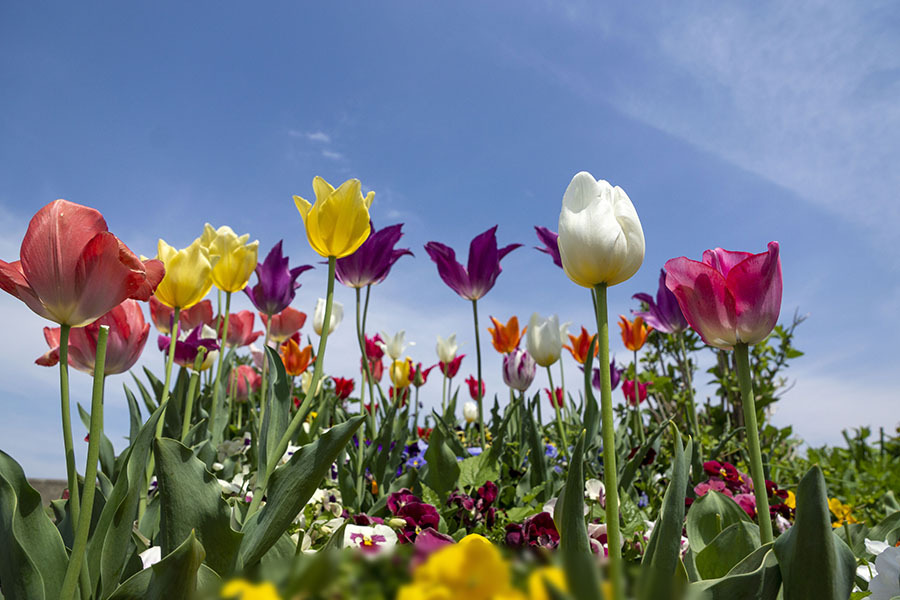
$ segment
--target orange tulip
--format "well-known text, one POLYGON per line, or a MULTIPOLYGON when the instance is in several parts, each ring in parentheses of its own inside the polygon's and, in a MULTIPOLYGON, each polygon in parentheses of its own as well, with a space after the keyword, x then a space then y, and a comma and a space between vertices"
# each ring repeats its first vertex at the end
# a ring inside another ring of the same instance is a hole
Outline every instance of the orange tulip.
MULTIPOLYGON (((579 336, 568 335, 571 345, 562 346, 567 349, 578 363, 584 364, 587 358, 591 342, 594 336, 591 334, 582 326, 579 336)), ((597 356, 599 348, 595 346, 594 356, 597 356)))
POLYGON ((495 349, 502 354, 508 354, 517 348, 523 335, 526 333, 527 327, 524 327, 520 332, 517 317, 513 315, 505 326, 499 322, 493 317, 490 318, 495 327, 488 329, 492 337, 492 342, 495 349))
POLYGON ((313 359, 312 354, 312 346, 308 345, 301 350, 297 342, 292 338, 281 345, 281 357, 288 375, 293 376, 299 375, 306 371, 313 359))
POLYGON ((633 321, 629 321, 625 316, 620 315, 619 325, 621 329, 621 334, 624 345, 628 350, 635 351, 640 350, 646 341, 649 331, 652 329, 646 325, 641 317, 637 316, 633 321))

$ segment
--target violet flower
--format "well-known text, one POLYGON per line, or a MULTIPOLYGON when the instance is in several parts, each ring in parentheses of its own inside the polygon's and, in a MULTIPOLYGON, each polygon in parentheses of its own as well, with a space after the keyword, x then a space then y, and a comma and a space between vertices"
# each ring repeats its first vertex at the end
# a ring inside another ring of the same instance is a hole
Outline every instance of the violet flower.
MULTIPOLYGON (((201 332, 205 326, 201 325, 192 330, 185 338, 176 341, 174 359, 175 363, 183 367, 192 368, 196 359, 200 348, 203 347, 207 349, 207 357, 204 361, 204 366, 209 359, 209 355, 220 348, 214 337, 201 337, 201 332)), ((169 349, 171 341, 170 336, 158 335, 158 349, 166 353, 169 349)), ((205 370, 202 366, 200 370, 205 370)))
POLYGON ((541 243, 543 243, 545 247, 534 247, 538 250, 549 255, 552 259, 555 265, 562 268, 562 264, 558 244, 558 234, 545 227, 539 226, 535 226, 534 228, 541 243))
POLYGON ((440 277, 448 286, 465 299, 476 300, 484 296, 494 285, 501 270, 500 261, 508 254, 522 244, 512 244, 498 249, 496 238, 497 225, 475 237, 470 244, 467 268, 462 266, 457 260, 453 249, 441 243, 432 241, 425 244, 425 249, 437 266, 440 277))
POLYGON ((313 265, 304 265, 289 269, 289 258, 282 255, 282 241, 279 241, 268 254, 265 260, 256 267, 255 272, 259 282, 251 288, 247 286, 244 291, 257 309, 262 313, 273 315, 281 312, 293 301, 296 289, 300 287, 300 283, 296 281, 300 274, 305 271, 313 268, 313 265))
POLYGON ((661 332, 669 334, 682 332, 689 326, 676 297, 666 286, 666 279, 667 275, 665 269, 661 269, 658 289, 655 300, 647 293, 636 293, 632 297, 649 305, 649 311, 632 311, 633 315, 642 317, 646 323, 661 332))
POLYGON ((361 288, 382 282, 388 275, 391 268, 399 258, 405 255, 415 256, 409 249, 399 249, 393 248, 402 236, 402 224, 391 225, 376 231, 370 222, 371 233, 364 243, 351 255, 338 259, 336 263, 336 279, 344 285, 353 288, 361 288))
MULTIPOLYGON (((616 367, 614 358, 610 363, 609 370, 610 368, 610 385, 611 383, 610 391, 615 390, 619 385, 624 369, 616 367)), ((601 389, 600 370, 599 368, 594 368, 592 374, 592 386, 599 391, 601 389)))

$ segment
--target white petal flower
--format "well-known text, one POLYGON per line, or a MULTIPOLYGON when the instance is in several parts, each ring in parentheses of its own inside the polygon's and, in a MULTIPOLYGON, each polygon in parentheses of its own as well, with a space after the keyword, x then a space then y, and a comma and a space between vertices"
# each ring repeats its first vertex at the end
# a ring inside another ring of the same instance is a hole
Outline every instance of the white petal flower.
POLYGON ((390 551, 397 543, 397 536, 393 529, 385 525, 377 524, 372 527, 353 525, 348 524, 345 528, 343 544, 345 548, 357 548, 367 555, 375 555, 386 551, 390 551))
POLYGON ((537 364, 543 367, 547 367, 553 364, 560 358, 563 345, 563 339, 565 328, 560 327, 557 315, 552 315, 544 320, 538 313, 534 313, 530 319, 526 336, 526 345, 528 352, 534 359, 537 364))
POLYGON ((456 357, 458 349, 458 345, 456 342, 456 334, 451 334, 445 341, 441 336, 437 336, 437 342, 436 351, 440 361, 446 363, 452 362, 456 357))
POLYGON ((870 595, 868 600, 890 600, 900 595, 900 547, 888 547, 875 558, 875 569, 877 573, 872 579, 869 584, 870 595))
POLYGON ((161 546, 152 546, 138 555, 142 563, 142 568, 147 569, 152 565, 158 563, 162 560, 161 550, 161 546))
MULTIPOLYGON (((407 345, 404 340, 406 331, 402 330, 393 336, 389 336, 386 332, 381 332, 381 338, 385 341, 380 341, 376 342, 380 349, 394 361, 399 360, 402 356, 407 345)), ((410 341, 409 346, 416 345, 410 341)))
MULTIPOLYGON (((326 299, 319 298, 314 312, 313 325, 315 333, 321 336, 324 326, 326 299)), ((344 310, 342 303, 333 300, 331 319, 330 317, 329 335, 333 332, 343 319, 344 310)))

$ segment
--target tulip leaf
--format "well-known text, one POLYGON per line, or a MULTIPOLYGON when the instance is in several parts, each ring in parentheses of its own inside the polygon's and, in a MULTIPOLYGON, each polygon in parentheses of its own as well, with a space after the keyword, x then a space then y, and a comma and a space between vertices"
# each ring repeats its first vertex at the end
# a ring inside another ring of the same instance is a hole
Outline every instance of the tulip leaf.
POLYGON ((784 600, 843 600, 849 597, 853 587, 856 563, 853 553, 841 539, 833 533, 828 509, 825 480, 820 468, 814 465, 800 481, 797 490, 796 520, 793 526, 776 540, 774 548, 784 582, 784 600))
MULTIPOLYGON (((526 418, 524 422, 529 449, 529 462, 531 474, 530 478, 532 489, 548 481, 547 467, 545 455, 545 448, 538 434, 536 424, 532 419, 526 418)), ((539 500, 546 500, 547 492, 543 489, 539 496, 539 500)))
POLYGON ((226 402, 228 396, 227 391, 227 384, 230 378, 234 363, 234 349, 232 348, 227 352, 221 365, 222 373, 216 375, 213 386, 211 402, 217 402, 215 423, 208 421, 208 432, 212 440, 213 445, 216 447, 222 442, 222 432, 227 427, 229 416, 227 409, 226 402), (219 382, 217 387, 215 381, 219 382))
POLYGON ((421 475, 423 480, 427 485, 438 493, 442 501, 446 499, 447 494, 456 487, 460 474, 460 467, 456 456, 444 441, 444 435, 439 429, 435 429, 430 438, 429 446, 425 453, 426 465, 421 475))
POLYGON ((447 444, 456 456, 465 457, 467 454, 466 450, 453 430, 448 426, 446 421, 435 411, 432 411, 432 415, 435 420, 435 425, 434 429, 440 429, 443 435, 443 438, 447 444))
POLYGON ((691 600, 774 600, 778 598, 782 580, 777 560, 770 543, 755 550, 736 565, 725 577, 701 581, 690 585, 688 597, 691 600))
POLYGON ((675 584, 676 571, 680 562, 681 538, 684 521, 685 490, 687 489, 689 468, 692 451, 692 442, 689 437, 686 446, 682 449, 681 436, 676 427, 672 424, 675 439, 671 478, 664 497, 657 523, 653 530, 642 561, 642 568, 640 598, 654 600, 681 598, 681 590, 675 584))
POLYGON ((896 544, 898 534, 900 534, 900 511, 892 513, 870 530, 868 537, 873 540, 882 541, 886 541, 892 545, 896 544))
POLYGON ((718 492, 711 490, 691 504, 687 515, 686 530, 691 550, 695 555, 703 550, 723 530, 731 525, 742 521, 751 522, 745 511, 732 499, 718 492))
POLYGON ((244 525, 244 536, 239 549, 238 567, 251 567, 275 544, 316 490, 338 456, 363 422, 365 416, 359 415, 327 431, 315 441, 300 448, 286 464, 274 470, 266 490, 267 502, 259 511, 250 517, 244 525))
POLYGON ((265 472, 267 465, 275 464, 283 457, 279 456, 272 456, 278 444, 288 427, 290 419, 290 407, 291 401, 289 383, 282 360, 274 349, 266 346, 266 359, 268 363, 268 389, 266 397, 266 409, 260 429, 258 453, 259 465, 259 472, 265 472))
POLYGON ((646 443, 642 445, 628 461, 624 463, 620 470, 618 477, 618 485, 620 490, 626 491, 631 485, 638 471, 649 451, 663 432, 673 420, 669 419, 661 424, 652 434, 648 436, 646 443))
MULTIPOLYGON (((99 457, 101 470, 111 480, 115 478, 115 453, 113 445, 104 432, 100 442, 100 453, 99 457)), ((86 429, 90 431, 90 413, 85 410, 80 403, 77 403, 78 412, 81 420, 86 429)))
POLYGON ((0 451, 0 544, 0 579, 3 583, 2 596, 9 600, 55 600, 59 595, 68 561, 67 551, 59 532, 45 512, 39 493, 30 486, 20 465, 6 453, 0 451))
POLYGON ((701 551, 695 555, 694 560, 699 575, 704 579, 716 579, 724 576, 736 565, 760 546, 759 530, 756 525, 745 521, 741 521, 727 527, 717 536, 701 551))
POLYGON ((157 402, 153 399, 144 385, 133 372, 130 372, 138 388, 145 406, 151 415, 158 407, 157 402))
POLYGON ((161 508, 160 523, 160 545, 165 556, 194 532, 198 540, 207 550, 206 563, 219 574, 229 575, 243 534, 232 529, 230 525, 230 509, 223 499, 220 485, 199 459, 195 458, 191 450, 175 440, 164 438, 156 441, 154 452, 156 459, 161 508))
POLYGON ((488 460, 496 464, 500 459, 503 452, 506 446, 504 442, 510 421, 521 401, 517 398, 508 405, 502 420, 493 435, 491 445, 487 450, 488 460))
POLYGON ((159 562, 135 574, 115 590, 108 600, 169 600, 173 598, 191 598, 196 596, 198 591, 212 591, 220 585, 219 577, 210 569, 202 564, 205 556, 204 548, 192 531, 183 543, 159 562))
POLYGON ((146 475, 152 441, 155 434, 156 426, 167 403, 155 410, 140 429, 132 445, 125 450, 121 470, 90 537, 86 553, 87 567, 93 589, 99 590, 99 598, 105 598, 116 588, 125 570, 129 557, 133 555, 132 528, 137 515, 140 497, 147 492, 146 475))
POLYGON ((584 489, 583 460, 585 441, 585 432, 581 431, 571 456, 568 474, 562 494, 558 502, 555 518, 560 535, 560 547, 563 565, 570 594, 576 600, 595 600, 601 597, 599 572, 591 550, 584 518, 584 489))
POLYGON ((586 428, 586 440, 587 448, 593 448, 600 423, 600 414, 597 401, 593 393, 592 387, 592 366, 594 354, 597 348, 598 340, 597 336, 593 336, 591 340, 584 364, 584 373, 585 405, 583 426, 586 428))
POLYGON ((380 487, 384 485, 386 490, 389 483, 385 480, 389 465, 395 465, 395 461, 389 461, 393 452, 392 443, 394 439, 395 416, 397 409, 397 405, 392 403, 388 408, 377 436, 366 451, 365 458, 374 479, 380 487))

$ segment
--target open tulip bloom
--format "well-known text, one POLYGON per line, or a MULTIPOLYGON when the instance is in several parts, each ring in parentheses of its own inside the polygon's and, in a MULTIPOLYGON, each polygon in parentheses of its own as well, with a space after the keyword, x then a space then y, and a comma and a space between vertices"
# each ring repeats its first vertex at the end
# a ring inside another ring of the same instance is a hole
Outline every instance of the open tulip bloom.
POLYGON ((244 288, 245 293, 259 312, 269 315, 273 315, 282 312, 294 299, 296 291, 301 285, 296 279, 305 271, 314 268, 312 265, 303 265, 289 269, 289 258, 282 254, 282 241, 279 241, 270 251, 264 261, 258 265, 255 270, 258 280, 256 286, 244 288))
POLYGON ((408 249, 394 247, 399 241, 402 236, 402 224, 395 224, 376 231, 373 226, 370 236, 353 254, 337 260, 336 267, 336 277, 339 282, 348 287, 361 288, 380 283, 387 277, 392 266, 404 255, 414 256, 412 252, 408 249))

